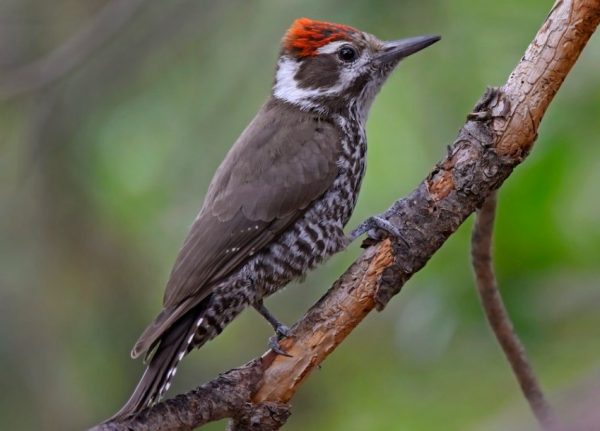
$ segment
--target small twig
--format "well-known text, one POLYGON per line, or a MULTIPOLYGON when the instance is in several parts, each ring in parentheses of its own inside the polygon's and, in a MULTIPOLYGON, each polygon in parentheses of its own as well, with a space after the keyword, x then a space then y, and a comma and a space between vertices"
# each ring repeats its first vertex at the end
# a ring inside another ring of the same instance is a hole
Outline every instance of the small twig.
POLYGON ((515 331, 499 291, 494 273, 491 253, 492 237, 496 208, 496 194, 494 191, 486 200, 481 208, 477 212, 472 235, 472 259, 478 292, 488 321, 517 379, 522 391, 538 421, 544 430, 555 431, 561 429, 557 418, 550 405, 545 398, 540 385, 526 353, 523 345, 515 331))

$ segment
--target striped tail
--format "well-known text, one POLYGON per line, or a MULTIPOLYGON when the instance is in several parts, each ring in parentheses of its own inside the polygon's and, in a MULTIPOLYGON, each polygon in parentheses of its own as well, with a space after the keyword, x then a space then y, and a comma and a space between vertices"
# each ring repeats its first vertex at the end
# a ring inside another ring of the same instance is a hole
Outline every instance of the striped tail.
POLYGON ((119 420, 134 414, 145 408, 158 402, 162 396, 169 388, 172 380, 176 373, 178 362, 198 344, 203 344, 206 340, 199 340, 196 334, 203 321, 203 310, 197 307, 186 314, 172 325, 160 339, 158 346, 152 355, 145 371, 135 390, 127 402, 116 414, 106 421, 119 420), (196 337, 196 343, 192 344, 196 337))

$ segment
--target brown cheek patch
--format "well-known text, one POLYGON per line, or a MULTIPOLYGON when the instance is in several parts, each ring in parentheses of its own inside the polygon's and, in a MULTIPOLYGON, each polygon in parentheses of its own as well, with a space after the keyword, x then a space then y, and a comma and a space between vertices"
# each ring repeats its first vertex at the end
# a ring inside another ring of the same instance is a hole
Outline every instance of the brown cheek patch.
POLYGON ((311 57, 316 55, 318 49, 334 41, 346 40, 350 41, 357 30, 348 26, 326 22, 313 20, 306 18, 300 18, 295 21, 285 35, 283 42, 284 49, 298 57, 311 57))
POLYGON ((332 87, 338 82, 339 76, 339 64, 333 54, 324 54, 303 59, 300 67, 294 78, 297 81, 300 88, 323 88, 332 87))

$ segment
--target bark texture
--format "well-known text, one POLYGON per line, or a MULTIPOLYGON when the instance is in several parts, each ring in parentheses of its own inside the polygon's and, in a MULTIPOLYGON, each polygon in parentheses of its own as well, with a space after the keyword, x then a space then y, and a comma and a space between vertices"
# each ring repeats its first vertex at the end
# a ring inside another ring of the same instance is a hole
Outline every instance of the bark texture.
POLYGON ((270 352, 240 368, 232 370, 195 390, 146 410, 123 422, 101 424, 94 430, 188 430, 208 422, 226 417, 232 418, 230 430, 276 430, 284 424, 290 413, 287 405, 303 381, 373 309, 381 310, 411 276, 421 269, 452 233, 498 188, 530 151, 537 136, 537 130, 546 109, 600 21, 600 0, 557 0, 531 44, 503 87, 488 89, 466 121, 445 157, 410 195, 395 202, 384 215, 399 228, 406 243, 387 240, 369 246, 323 297, 292 327, 291 336, 280 343, 293 357, 277 356, 270 352))

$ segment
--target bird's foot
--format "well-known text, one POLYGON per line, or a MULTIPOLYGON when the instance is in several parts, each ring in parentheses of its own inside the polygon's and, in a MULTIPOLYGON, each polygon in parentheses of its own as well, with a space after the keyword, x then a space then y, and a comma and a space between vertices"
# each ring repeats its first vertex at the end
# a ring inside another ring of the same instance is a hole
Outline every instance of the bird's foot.
POLYGON ((350 234, 349 238, 351 242, 355 241, 360 236, 365 233, 368 233, 369 238, 376 241, 381 241, 386 235, 390 235, 398 239, 407 244, 406 240, 399 229, 388 220, 379 214, 368 218, 357 226, 350 234))
POLYGON ((280 355, 288 357, 293 357, 282 349, 278 341, 280 341, 288 336, 290 332, 290 330, 287 326, 283 325, 279 325, 276 329, 275 327, 276 334, 270 337, 268 344, 269 348, 274 352, 280 355))
POLYGON ((292 357, 280 347, 279 342, 280 341, 288 336, 291 330, 285 325, 278 321, 267 309, 263 304, 262 300, 255 302, 254 307, 271 325, 275 331, 275 335, 269 338, 268 347, 273 351, 278 354, 283 356, 292 357))
POLYGON ((290 333, 290 328, 285 325, 281 324, 280 324, 275 328, 276 336, 279 340, 280 340, 288 337, 290 333))

